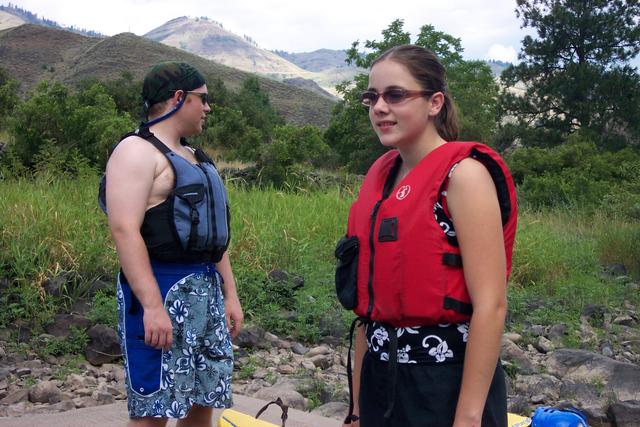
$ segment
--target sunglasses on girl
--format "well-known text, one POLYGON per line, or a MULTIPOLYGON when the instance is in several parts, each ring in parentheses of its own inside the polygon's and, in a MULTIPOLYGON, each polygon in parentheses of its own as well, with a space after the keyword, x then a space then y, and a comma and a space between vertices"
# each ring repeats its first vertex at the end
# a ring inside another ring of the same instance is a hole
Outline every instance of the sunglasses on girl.
POLYGON ((363 92, 360 96, 360 100, 362 104, 368 107, 375 105, 380 97, 388 104, 398 104, 406 100, 417 97, 431 95, 437 92, 436 91, 428 90, 422 90, 418 91, 399 88, 393 88, 380 93, 370 90, 363 92))

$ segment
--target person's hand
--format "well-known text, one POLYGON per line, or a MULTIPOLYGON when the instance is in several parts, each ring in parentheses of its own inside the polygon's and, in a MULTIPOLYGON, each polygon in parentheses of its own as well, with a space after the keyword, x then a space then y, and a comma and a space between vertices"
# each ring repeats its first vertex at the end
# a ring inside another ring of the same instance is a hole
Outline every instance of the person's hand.
POLYGON ((169 350, 172 344, 173 338, 173 329, 171 321, 163 305, 158 305, 160 306, 149 308, 144 308, 143 321, 145 335, 144 340, 146 344, 157 349, 169 350))
POLYGON ((235 339, 242 329, 244 317, 239 299, 235 295, 235 297, 226 298, 224 303, 225 305, 225 315, 227 324, 231 337, 235 339))

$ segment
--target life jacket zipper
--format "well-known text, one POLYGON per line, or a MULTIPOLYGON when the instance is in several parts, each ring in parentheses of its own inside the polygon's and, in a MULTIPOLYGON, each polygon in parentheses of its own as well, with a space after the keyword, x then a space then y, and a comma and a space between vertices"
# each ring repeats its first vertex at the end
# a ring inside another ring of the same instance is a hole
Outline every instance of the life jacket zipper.
POLYGON ((205 168, 199 163, 196 165, 201 169, 204 174, 208 184, 207 187, 208 198, 207 209, 207 214, 209 219, 208 223, 207 232, 207 236, 205 242, 205 248, 212 246, 210 241, 212 240, 212 235, 213 233, 212 228, 214 225, 211 220, 212 217, 211 208, 213 201, 212 183, 205 168))
POLYGON ((369 302, 367 310, 367 317, 370 317, 373 309, 374 303, 373 279, 374 269, 374 257, 375 253, 374 244, 374 237, 376 220, 379 208, 384 198, 376 202, 373 208, 370 219, 371 223, 369 239, 370 252, 369 267, 368 289, 369 297, 369 302))

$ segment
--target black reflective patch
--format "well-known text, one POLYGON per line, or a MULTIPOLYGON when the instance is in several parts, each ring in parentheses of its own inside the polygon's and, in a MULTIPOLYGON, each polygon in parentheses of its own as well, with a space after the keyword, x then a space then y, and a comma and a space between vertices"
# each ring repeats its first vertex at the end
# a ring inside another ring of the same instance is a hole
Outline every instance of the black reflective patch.
POLYGON ((453 310, 461 314, 467 315, 471 315, 473 311, 472 304, 460 301, 449 297, 444 298, 443 308, 453 310))
POLYGON ((398 220, 396 216, 391 218, 385 218, 381 220, 378 236, 378 242, 384 242, 397 241, 398 237, 398 220))

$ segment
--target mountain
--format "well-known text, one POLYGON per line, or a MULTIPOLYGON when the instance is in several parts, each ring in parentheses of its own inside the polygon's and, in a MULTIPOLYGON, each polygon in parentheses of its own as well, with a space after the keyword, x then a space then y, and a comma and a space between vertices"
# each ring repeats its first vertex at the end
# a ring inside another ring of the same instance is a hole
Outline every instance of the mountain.
MULTIPOLYGON (((23 93, 29 91, 41 80, 53 80, 73 85, 87 78, 106 80, 117 79, 127 70, 136 79, 142 79, 151 65, 162 61, 175 60, 191 63, 210 79, 219 78, 231 89, 237 89, 250 74, 206 59, 179 49, 173 48, 130 33, 126 33, 104 38, 88 37, 61 30, 31 24, 0 30, 0 64, 11 76, 19 81, 23 93)), ((274 107, 281 112, 288 122, 296 124, 313 124, 324 128, 328 123, 334 102, 309 91, 281 83, 271 79, 259 77, 261 87, 267 92, 274 107)))
MULTIPOLYGON (((278 52, 274 52, 260 48, 254 40, 247 36, 239 36, 225 29, 222 24, 206 17, 190 18, 185 16, 174 19, 147 33, 144 37, 190 52, 219 63, 246 71, 263 75, 281 81, 293 82, 297 85, 303 79, 315 81, 323 90, 316 89, 314 85, 307 83, 303 83, 306 88, 331 97, 327 92, 335 94, 335 85, 344 79, 348 73, 332 66, 320 67, 316 65, 314 69, 302 67, 290 61, 278 52)), ((347 71, 346 64, 338 64, 347 71)), ((333 60, 333 64, 340 61, 333 60)))
POLYGON ((277 50, 273 52, 301 68, 316 73, 314 80, 322 86, 327 85, 333 87, 337 84, 345 80, 352 80, 355 75, 362 73, 367 73, 367 70, 361 69, 346 63, 347 54, 345 50, 320 49, 311 52, 293 53, 277 50))
POLYGON ((298 77, 302 77, 309 74, 302 69, 271 52, 260 48, 248 37, 241 37, 225 30, 221 24, 207 18, 197 18, 179 17, 168 22, 144 35, 146 38, 193 53, 221 64, 279 79, 298 77))
POLYGON ((40 18, 35 14, 9 3, 8 6, 4 6, 0 5, 0 30, 2 29, 14 27, 26 23, 36 24, 54 28, 63 29, 80 34, 93 37, 99 37, 104 36, 97 32, 74 27, 75 26, 67 27, 63 26, 54 21, 44 18, 40 18))
POLYGON ((487 63, 491 69, 494 76, 496 77, 500 77, 501 73, 508 67, 512 65, 511 63, 497 60, 486 60, 487 63))
POLYGON ((4 29, 18 26, 27 22, 25 20, 11 13, 4 11, 0 5, 0 30, 4 29))
POLYGON ((346 63, 347 55, 345 50, 320 49, 311 52, 297 53, 292 53, 275 49, 274 53, 308 71, 320 72, 328 69, 341 68, 351 68, 355 71, 361 71, 356 67, 351 66, 346 63))

